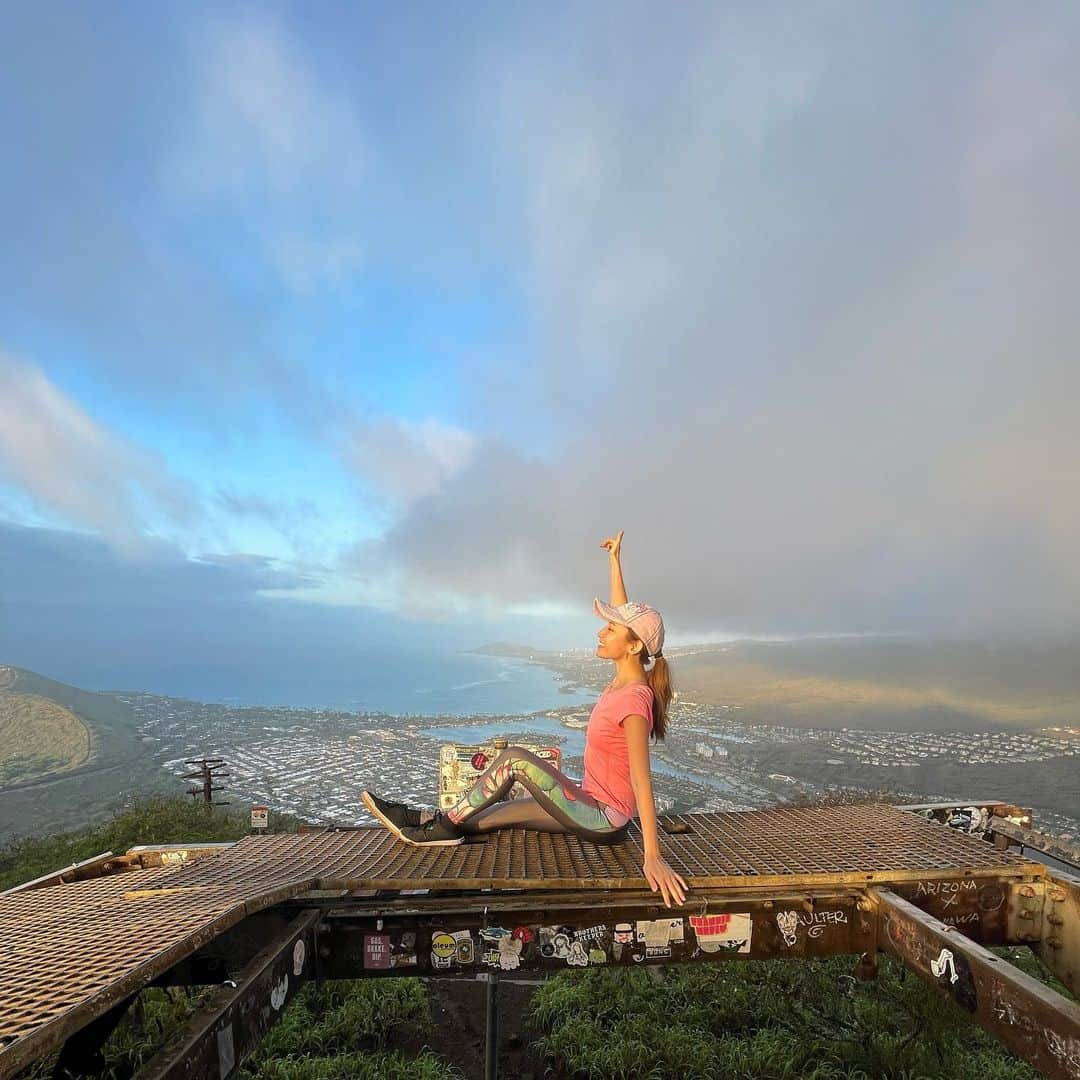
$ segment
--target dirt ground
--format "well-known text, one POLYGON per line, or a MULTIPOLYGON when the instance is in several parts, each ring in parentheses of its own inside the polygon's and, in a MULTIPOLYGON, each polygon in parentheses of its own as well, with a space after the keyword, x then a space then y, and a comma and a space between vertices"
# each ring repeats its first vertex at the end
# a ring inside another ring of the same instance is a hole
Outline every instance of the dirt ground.
MULTIPOLYGON (((470 1080, 483 1080, 486 1006, 486 983, 473 979, 432 979, 423 979, 428 993, 434 1030, 427 1038, 419 1037, 390 1046, 411 1053, 417 1053, 426 1044, 446 1061, 456 1067, 470 1080)), ((525 1018, 535 986, 510 982, 503 978, 498 987, 499 1027, 499 1077, 503 1080, 541 1080, 545 1075, 545 1062, 532 1050, 531 1043, 538 1033, 526 1027, 525 1018)))

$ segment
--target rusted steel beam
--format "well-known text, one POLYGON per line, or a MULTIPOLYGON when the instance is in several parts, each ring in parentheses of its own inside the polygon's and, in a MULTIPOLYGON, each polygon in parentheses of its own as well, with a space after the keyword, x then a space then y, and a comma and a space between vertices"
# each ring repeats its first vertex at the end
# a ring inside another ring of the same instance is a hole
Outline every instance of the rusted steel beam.
POLYGON ((390 915, 457 914, 507 913, 523 911, 557 911, 579 910, 587 913, 606 908, 645 908, 677 914, 691 913, 703 914, 715 909, 718 903, 771 901, 777 905, 823 904, 837 897, 856 898, 864 894, 862 889, 816 886, 805 888, 766 888, 756 885, 745 885, 739 889, 693 888, 681 908, 664 909, 659 893, 646 889, 606 890, 555 890, 538 892, 530 890, 464 891, 424 890, 423 894, 393 890, 363 890, 331 895, 310 890, 288 901, 287 905, 306 906, 321 905, 330 917, 365 917, 390 915))
POLYGON ((1048 968, 1075 994, 1080 996, 1080 877, 1062 872, 1053 872, 1047 881, 1044 895, 1042 929, 1036 951, 1048 968))
POLYGON ((227 1076, 255 1048, 303 983, 314 976, 316 960, 316 931, 321 915, 316 909, 300 913, 240 974, 234 985, 223 986, 196 1015, 182 1032, 168 1043, 137 1075, 138 1080, 215 1080, 227 1076))
POLYGON ((947 815, 956 811, 972 807, 989 810, 990 814, 998 817, 1015 819, 1029 826, 1032 822, 1032 811, 1028 808, 1023 808, 1008 802, 997 800, 969 800, 916 804, 900 804, 897 808, 943 821, 947 815))
POLYGON ((880 914, 879 947, 911 968, 944 998, 952 1001, 1026 1061, 1052 1080, 1075 1080, 1080 1074, 1080 1006, 1015 968, 980 945, 967 939, 957 927, 949 926, 888 889, 868 890, 880 914))
POLYGON ((187 844, 138 845, 127 850, 126 856, 136 865, 144 869, 160 867, 182 866, 208 856, 217 854, 233 846, 233 842, 200 842, 187 844))
POLYGON ((1029 940, 1017 934, 1017 925, 1022 930, 1026 928, 1023 923, 1010 922, 1009 913, 1015 906, 1020 892, 1040 887, 1039 881, 1028 882, 1003 878, 985 878, 964 874, 949 878, 927 878, 919 881, 893 884, 891 890, 923 911, 984 945, 999 945, 1029 940))
POLYGON ((113 871, 116 864, 123 863, 124 857, 115 855, 109 851, 57 870, 28 881, 18 884, 0 892, 0 897, 53 886, 60 884, 102 876, 113 871))
POLYGON ((629 966, 696 961, 716 961, 739 956, 755 959, 873 953, 875 949, 875 916, 870 903, 861 895, 839 895, 827 898, 726 900, 667 909, 653 897, 652 904, 585 908, 548 906, 502 911, 400 913, 383 917, 329 913, 322 944, 323 977, 338 978, 466 973, 493 969, 547 972, 595 966, 629 966))
POLYGON ((1077 869, 1080 869, 1080 844, 1046 834, 1036 830, 1022 827, 1012 822, 996 818, 991 818, 990 827, 991 832, 1005 837, 1014 843, 1050 856, 1077 869))
POLYGON ((84 1077, 99 1076, 104 1070, 106 1064, 101 1050, 135 999, 131 997, 120 1002, 111 1009, 71 1035, 64 1044, 52 1071, 52 1080, 73 1080, 84 1077))
POLYGON ((0 892, 2 896, 106 876, 114 873, 166 866, 180 866, 230 847, 231 843, 209 843, 146 845, 130 848, 125 854, 117 855, 108 851, 11 887, 0 892))
POLYGON ((250 915, 209 942, 155 979, 153 986, 220 986, 227 980, 236 978, 236 973, 247 968, 255 957, 285 933, 297 916, 315 908, 313 904, 276 906, 250 915))
MULTIPOLYGON (((804 891, 815 888, 842 887, 860 888, 881 885, 889 887, 898 882, 916 882, 935 875, 952 876, 950 871, 918 869, 808 873, 765 873, 752 875, 754 884, 764 889, 794 887, 804 891)), ((464 890, 476 887, 476 878, 418 879, 414 876, 379 879, 360 879, 325 875, 318 878, 316 887, 321 890, 334 891, 368 888, 406 890, 427 882, 429 888, 464 890)), ((648 887, 644 876, 635 875, 631 886, 627 878, 613 877, 546 878, 541 881, 529 880, 529 889, 585 890, 605 890, 648 887)), ((702 875, 695 878, 694 888, 733 889, 745 887, 748 879, 746 874, 702 875)), ((974 875, 997 878, 1012 871, 1019 876, 1043 875, 1042 864, 1029 860, 1026 864, 991 866, 975 871, 974 875)), ((521 878, 491 877, 491 888, 499 891, 520 888, 521 878)))

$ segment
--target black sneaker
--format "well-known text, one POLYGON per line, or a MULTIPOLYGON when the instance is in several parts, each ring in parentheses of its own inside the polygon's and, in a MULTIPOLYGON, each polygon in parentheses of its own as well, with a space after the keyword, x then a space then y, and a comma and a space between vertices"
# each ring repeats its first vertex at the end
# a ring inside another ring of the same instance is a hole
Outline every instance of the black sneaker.
POLYGON ((419 826, 403 826, 394 830, 401 839, 408 843, 419 846, 428 845, 436 845, 449 846, 461 844, 467 835, 460 828, 444 816, 441 811, 436 811, 433 819, 419 826))
POLYGON ((369 791, 363 790, 361 794, 361 800, 370 812, 390 828, 399 828, 403 826, 419 826, 422 821, 422 815, 420 810, 412 808, 406 804, 381 798, 369 791))

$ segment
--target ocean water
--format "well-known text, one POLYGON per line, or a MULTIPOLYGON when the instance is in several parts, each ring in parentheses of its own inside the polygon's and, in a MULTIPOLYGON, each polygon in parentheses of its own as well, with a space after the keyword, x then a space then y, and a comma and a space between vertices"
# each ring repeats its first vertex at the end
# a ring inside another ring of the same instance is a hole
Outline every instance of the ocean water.
POLYGON ((141 672, 140 680, 112 680, 96 689, 139 690, 201 701, 246 706, 281 706, 381 712, 405 715, 454 716, 518 714, 596 701, 597 692, 562 692, 553 671, 527 661, 469 653, 429 653, 410 655, 387 651, 371 662, 345 671, 326 666, 315 672, 310 665, 283 665, 254 672, 200 668, 181 669, 175 666, 159 673, 141 672))

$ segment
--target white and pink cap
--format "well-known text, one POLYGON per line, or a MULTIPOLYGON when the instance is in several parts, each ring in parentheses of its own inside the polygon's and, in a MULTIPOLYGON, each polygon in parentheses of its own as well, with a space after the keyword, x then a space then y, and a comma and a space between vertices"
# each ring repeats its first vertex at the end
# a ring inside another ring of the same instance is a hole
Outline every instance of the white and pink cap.
POLYGON ((630 602, 617 606, 610 605, 594 598, 594 613, 601 618, 630 628, 643 641, 648 656, 653 657, 661 654, 664 638, 664 624, 659 612, 648 605, 637 602, 630 602))

